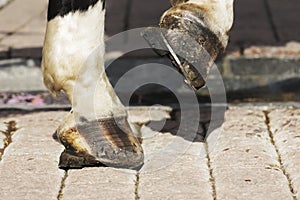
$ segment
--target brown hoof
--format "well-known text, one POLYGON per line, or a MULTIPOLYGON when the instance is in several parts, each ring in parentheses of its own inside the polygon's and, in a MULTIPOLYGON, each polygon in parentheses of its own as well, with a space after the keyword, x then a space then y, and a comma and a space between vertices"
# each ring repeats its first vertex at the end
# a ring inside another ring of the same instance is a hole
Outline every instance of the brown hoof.
POLYGON ((156 51, 162 56, 167 55, 171 60, 173 64, 182 74, 185 78, 186 83, 196 90, 199 89, 205 85, 205 81, 212 66, 217 56, 224 51, 224 47, 221 42, 220 36, 215 34, 208 26, 207 19, 203 10, 195 4, 187 3, 181 3, 169 9, 163 16, 159 25, 161 28, 147 28, 142 34, 152 48, 160 50, 156 51))
POLYGON ((67 131, 58 134, 60 142, 65 146, 66 150, 61 154, 59 166, 61 168, 80 168, 90 166, 102 166, 102 165, 110 167, 134 169, 138 169, 142 167, 144 159, 143 151, 138 139, 134 136, 130 127, 127 121, 127 117, 120 117, 116 118, 100 119, 99 120, 90 122, 86 121, 79 124, 76 128, 72 128, 67 131))

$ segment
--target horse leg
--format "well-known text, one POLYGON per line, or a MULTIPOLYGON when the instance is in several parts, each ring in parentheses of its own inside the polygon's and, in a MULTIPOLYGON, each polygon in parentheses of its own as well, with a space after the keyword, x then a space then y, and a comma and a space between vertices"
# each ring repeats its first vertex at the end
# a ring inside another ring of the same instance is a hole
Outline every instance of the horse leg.
POLYGON ((163 34, 157 34, 157 31, 150 28, 145 33, 146 37, 144 36, 154 48, 158 49, 170 50, 168 54, 167 51, 157 51, 163 55, 167 54, 169 56, 173 63, 185 77, 187 83, 191 85, 193 88, 198 89, 205 85, 205 80, 215 60, 219 54, 223 52, 227 45, 229 36, 228 35, 230 29, 233 23, 233 0, 170 0, 172 5, 173 6, 162 15, 159 26, 162 30, 163 34), (172 48, 170 49, 166 49, 166 47, 172 48), (169 43, 166 45, 162 43, 169 43))
POLYGON ((104 0, 93 0, 89 1, 73 0, 68 1, 54 0, 50 0, 48 10, 48 19, 43 52, 42 67, 44 79, 44 83, 51 93, 55 95, 61 90, 66 93, 72 105, 72 109, 57 130, 57 138, 65 147, 65 151, 61 154, 59 167, 64 168, 80 168, 86 166, 104 165, 125 168, 139 168, 143 163, 143 152, 142 148, 134 134, 137 134, 127 120, 126 110, 115 93, 106 75, 104 67, 104 21, 105 15, 104 0))

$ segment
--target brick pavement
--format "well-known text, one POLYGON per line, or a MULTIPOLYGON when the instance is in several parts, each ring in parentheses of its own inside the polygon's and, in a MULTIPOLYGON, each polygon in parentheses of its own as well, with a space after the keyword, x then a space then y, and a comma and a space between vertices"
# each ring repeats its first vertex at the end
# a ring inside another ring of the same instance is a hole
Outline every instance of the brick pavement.
MULTIPOLYGON (((7 128, 2 122, 16 121, 17 132, 12 131, 12 141, 5 150, 0 165, 0 191, 1 199, 106 199, 231 199, 288 199, 295 200, 299 199, 300 184, 299 180, 300 172, 299 164, 300 160, 300 137, 298 132, 300 115, 300 109, 296 108, 262 107, 230 107, 225 116, 225 121, 221 127, 216 129, 210 134, 206 143, 187 140, 183 137, 165 132, 161 133, 153 130, 145 126, 141 128, 143 135, 143 147, 145 151, 145 164, 141 171, 122 170, 110 168, 87 168, 80 170, 59 170, 57 166, 60 153, 64 148, 52 139, 53 133, 66 112, 36 112, 25 114, 13 114, 1 117, 1 130, 6 132, 7 128), (180 154, 177 147, 187 147, 180 154)), ((131 119, 135 122, 140 120, 144 123, 150 120, 160 120, 168 115, 169 109, 153 109, 151 116, 145 108, 131 110, 131 119)), ((183 135, 191 133, 187 131, 183 135)))

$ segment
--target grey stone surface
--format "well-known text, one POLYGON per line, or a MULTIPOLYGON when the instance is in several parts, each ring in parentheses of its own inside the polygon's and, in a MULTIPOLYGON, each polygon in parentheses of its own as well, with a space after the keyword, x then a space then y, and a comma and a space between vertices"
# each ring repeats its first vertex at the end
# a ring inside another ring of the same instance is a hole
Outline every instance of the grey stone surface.
MULTIPOLYGON (((108 168, 87 168, 79 170, 69 170, 63 183, 64 171, 58 169, 58 158, 64 147, 52 139, 52 135, 67 112, 43 112, 31 113, 23 115, 17 114, 0 119, 0 130, 6 129, 3 122, 16 121, 18 130, 13 135, 12 142, 5 151, 3 158, 0 162, 0 199, 56 199, 62 187, 60 199, 215 199, 266 199, 293 199, 289 179, 297 200, 299 197, 299 166, 300 162, 299 151, 299 133, 300 109, 290 109, 274 107, 264 107, 257 109, 250 107, 231 107, 226 113, 224 124, 209 135, 207 142, 209 147, 209 160, 203 143, 188 140, 193 133, 188 129, 176 135, 156 132, 145 126, 141 127, 145 157, 145 164, 138 175, 136 171, 108 168), (262 110, 271 110, 267 116, 262 110), (272 144, 272 135, 276 144, 272 144), (271 133, 268 132, 268 121, 271 133)), ((157 120, 164 117, 169 109, 156 107, 154 116, 147 115, 148 107, 130 109, 133 121, 138 121, 139 115, 143 123, 151 118, 157 120)))
POLYGON ((273 58, 248 58, 239 57, 239 58, 230 60, 230 64, 233 75, 241 76, 260 75, 284 75, 288 74, 288 75, 292 74, 300 76, 300 68, 299 70, 300 61, 299 57, 297 58, 288 59, 282 58, 283 59, 273 58), (241 70, 241 67, 243 67, 243 70, 241 70))
POLYGON ((293 199, 290 190, 288 181, 281 168, 276 150, 271 141, 266 123, 265 115, 262 111, 248 108, 238 108, 227 111, 224 124, 221 129, 211 134, 208 140, 211 164, 215 181, 217 199, 293 199))
POLYGON ((34 1, 36 0, 14 0, 8 5, 3 9, 0 10, 0 22, 1 30, 4 34, 2 38, 0 38, 1 39, 5 38, 16 32, 21 28, 43 12, 45 13, 48 1, 46 0, 34 1))
POLYGON ((299 128, 300 122, 300 109, 277 109, 269 113, 270 123, 270 129, 274 137, 274 141, 278 149, 279 153, 281 157, 282 163, 287 175, 288 175, 291 182, 291 187, 292 187, 296 197, 298 200, 300 197, 300 138, 299 128))
POLYGON ((145 164, 142 169, 140 175, 138 192, 140 199, 212 199, 212 188, 209 179, 210 179, 206 156, 205 157, 204 148, 202 143, 194 143, 185 140, 179 136, 174 136, 168 133, 160 133, 152 131, 150 128, 144 127, 142 128, 143 140, 143 146, 145 154, 145 164))
POLYGON ((149 123, 151 121, 159 121, 170 118, 170 113, 172 110, 172 108, 171 107, 163 106, 151 106, 145 107, 128 107, 128 112, 127 110, 128 116, 128 120, 133 123, 136 123, 140 125, 149 123))
POLYGON ((41 70, 39 66, 40 62, 36 60, 28 59, 9 59, 5 60, 0 60, 0 92, 4 92, 33 91, 42 91, 46 90, 46 89, 43 83, 43 79, 41 70))
POLYGON ((58 169, 58 159, 63 147, 53 140, 52 136, 59 122, 65 114, 64 112, 45 112, 43 113, 38 113, 21 116, 12 117, 15 121, 16 119, 18 131, 13 136, 13 142, 8 146, 0 163, 0 189, 1 199, 56 199, 59 191, 61 182, 64 172, 58 169))
POLYGON ((73 200, 87 199, 91 200, 104 199, 120 199, 118 200, 127 199, 135 199, 135 185, 136 175, 135 171, 125 170, 121 170, 110 168, 92 168, 88 169, 78 170, 73 170, 69 171, 68 176, 65 182, 65 188, 63 189, 63 193, 62 200, 73 200))

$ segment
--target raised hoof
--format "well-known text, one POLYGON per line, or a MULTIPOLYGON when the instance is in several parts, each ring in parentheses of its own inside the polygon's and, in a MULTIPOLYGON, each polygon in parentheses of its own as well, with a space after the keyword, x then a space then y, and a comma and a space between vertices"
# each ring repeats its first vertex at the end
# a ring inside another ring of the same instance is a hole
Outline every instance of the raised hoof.
POLYGON ((100 120, 90 122, 86 121, 79 123, 76 128, 72 128, 67 131, 58 133, 58 136, 61 143, 65 146, 66 150, 61 154, 59 167, 64 168, 80 168, 88 166, 105 166, 118 168, 139 169, 143 166, 144 157, 142 148, 138 140, 134 135, 127 121, 127 117, 117 117, 119 118, 98 119, 100 120))
POLYGON ((155 49, 158 54, 162 56, 166 55, 170 58, 172 62, 185 78, 185 82, 194 89, 197 90, 205 85, 205 81, 212 66, 217 56, 225 50, 220 40, 219 36, 212 32, 208 26, 207 20, 204 12, 197 5, 189 3, 181 3, 168 10, 163 16, 159 25, 159 28, 151 27, 146 29, 142 34, 151 47, 155 49))

